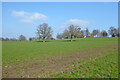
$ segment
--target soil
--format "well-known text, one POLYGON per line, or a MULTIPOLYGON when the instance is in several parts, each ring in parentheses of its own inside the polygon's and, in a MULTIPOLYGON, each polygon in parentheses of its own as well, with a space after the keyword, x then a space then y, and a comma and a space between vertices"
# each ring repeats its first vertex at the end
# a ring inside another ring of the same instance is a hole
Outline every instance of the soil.
POLYGON ((28 62, 11 65, 6 66, 2 68, 3 72, 2 75, 3 73, 3 78, 38 78, 36 77, 43 78, 49 76, 49 73, 52 72, 58 72, 62 71, 62 69, 68 66, 74 66, 73 63, 74 65, 75 61, 85 60, 86 58, 94 56, 99 56, 105 53, 105 51, 113 50, 118 49, 118 45, 110 45, 112 46, 108 46, 97 48, 95 48, 88 50, 80 52, 72 53, 64 55, 56 56, 51 57, 46 59, 33 60, 30 62, 28 62))

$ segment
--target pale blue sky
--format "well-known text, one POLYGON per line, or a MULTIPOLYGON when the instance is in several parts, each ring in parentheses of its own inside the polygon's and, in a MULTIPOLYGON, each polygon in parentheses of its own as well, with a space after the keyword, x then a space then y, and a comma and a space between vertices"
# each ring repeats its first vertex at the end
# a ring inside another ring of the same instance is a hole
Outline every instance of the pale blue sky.
POLYGON ((36 33, 37 26, 45 22, 52 27, 53 31, 53 37, 55 38, 57 33, 59 32, 59 33, 63 31, 64 29, 68 27, 68 25, 72 23, 75 24, 80 24, 83 29, 87 27, 90 31, 90 33, 93 29, 106 30, 108 31, 109 27, 112 26, 117 27, 118 25, 118 3, 116 2, 78 2, 45 2, 47 3, 39 2, 9 2, 7 3, 3 2, 2 5, 2 24, 3 22, 2 29, 2 35, 5 39, 6 37, 13 38, 18 38, 21 34, 27 37, 27 38, 32 37, 36 37, 35 31, 36 33))

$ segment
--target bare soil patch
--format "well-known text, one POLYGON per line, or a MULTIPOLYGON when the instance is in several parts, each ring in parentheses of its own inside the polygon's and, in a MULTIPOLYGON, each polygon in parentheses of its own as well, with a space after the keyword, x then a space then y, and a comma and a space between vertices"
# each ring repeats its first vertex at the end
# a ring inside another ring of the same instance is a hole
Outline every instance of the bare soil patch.
POLYGON ((85 60, 86 58, 94 56, 99 56, 105 53, 105 51, 114 50, 114 49, 118 49, 118 45, 117 44, 115 45, 108 46, 97 48, 92 49, 80 52, 72 53, 66 55, 56 56, 45 59, 33 60, 30 62, 17 64, 15 65, 10 65, 3 67, 3 78, 34 78, 38 77, 42 78, 48 76, 50 75, 48 74, 52 71, 53 72, 58 72, 63 71, 61 70, 67 66, 73 66, 75 65, 71 65, 75 63, 75 61, 85 60))

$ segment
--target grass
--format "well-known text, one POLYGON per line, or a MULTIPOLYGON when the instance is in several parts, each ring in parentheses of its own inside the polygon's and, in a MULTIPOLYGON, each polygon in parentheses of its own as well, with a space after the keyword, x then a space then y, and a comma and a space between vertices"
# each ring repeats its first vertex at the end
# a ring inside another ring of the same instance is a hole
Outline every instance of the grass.
POLYGON ((96 57, 89 58, 89 61, 86 62, 82 61, 77 62, 74 64, 72 65, 75 67, 71 67, 69 66, 62 70, 64 71, 61 72, 52 74, 52 72, 50 76, 50 77, 61 78, 118 78, 118 52, 117 50, 115 51, 110 51, 106 54, 105 52, 105 55, 101 56, 96 58, 96 57))
POLYGON ((61 55, 71 53, 82 51, 90 49, 97 47, 100 47, 108 45, 117 44, 118 42, 117 43, 117 38, 84 38, 86 39, 83 38, 79 39, 74 39, 76 40, 71 43, 69 40, 57 40, 49 41, 44 43, 36 41, 3 41, 2 44, 2 56, 3 54, 2 58, 3 64, 8 64, 12 63, 19 62, 29 61, 35 57, 38 58, 44 58, 52 56, 61 55))
MULTIPOLYGON (((69 59, 74 59, 70 57, 72 53, 73 54, 74 54, 78 52, 81 56, 85 57, 83 53, 80 53, 81 52, 87 51, 92 49, 93 50, 103 48, 106 46, 111 46, 117 44, 118 44, 118 38, 81 38, 77 39, 73 39, 73 40, 72 44, 69 39, 59 40, 53 40, 49 41, 49 40, 44 43, 41 41, 3 41, 2 44, 2 58, 3 68, 4 74, 3 72, 4 77, 7 76, 12 73, 13 74, 12 77, 19 77, 21 73, 22 76, 28 76, 28 74, 35 74, 33 75, 35 76, 31 75, 31 77, 37 76, 35 75, 41 75, 38 73, 42 72, 38 70, 43 70, 38 68, 43 68, 44 65, 44 71, 50 65, 51 65, 49 69, 53 68, 54 70, 53 65, 57 65, 59 64, 59 58, 58 60, 56 59, 58 58, 53 59, 51 58, 58 57, 62 57, 63 55, 63 59, 60 59, 61 60, 61 64, 62 66, 62 62, 67 62, 67 58, 66 60, 65 58, 64 60, 64 56, 69 56, 68 60, 69 59), (55 61, 57 60, 57 61, 56 63, 53 62, 55 61), (50 58, 50 62, 48 61, 50 58), (52 61, 53 63, 49 63, 52 61), (31 69, 32 67, 32 71, 31 69), (27 63, 29 64, 26 64, 27 63)), ((58 73, 58 72, 54 74, 54 72, 50 73, 50 77, 61 77, 61 78, 65 77, 69 77, 74 78, 79 77, 81 78, 86 77, 84 78, 90 77, 94 78, 99 77, 117 77, 118 70, 117 69, 117 61, 118 63, 116 56, 117 58, 117 49, 116 51, 110 50, 112 51, 108 51, 105 49, 103 50, 106 50, 105 54, 96 58, 96 57, 89 58, 82 61, 76 61, 75 65, 74 67, 70 66, 63 68, 64 73, 58 73), (90 59, 92 60, 89 60, 90 59), (71 70, 68 70, 69 69, 71 70), (84 73, 85 72, 87 73, 84 73), (111 73, 112 72, 114 73, 111 73), (94 74, 96 75, 93 75, 94 74)), ((92 55, 92 53, 88 54, 91 55, 92 55)), ((94 55, 96 54, 94 53, 93 53, 94 55)), ((74 57, 75 58, 75 55, 74 57)))

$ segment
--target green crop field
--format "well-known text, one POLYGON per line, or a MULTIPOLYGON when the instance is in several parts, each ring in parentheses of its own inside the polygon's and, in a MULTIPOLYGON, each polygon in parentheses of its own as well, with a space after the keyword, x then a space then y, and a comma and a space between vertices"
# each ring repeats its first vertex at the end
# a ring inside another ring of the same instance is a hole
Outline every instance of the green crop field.
POLYGON ((72 44, 69 39, 59 40, 53 40, 49 41, 49 40, 43 43, 42 41, 3 41, 2 44, 2 52, 3 72, 3 77, 17 77, 15 78, 22 77, 27 77, 25 78, 34 77, 57 77, 55 78, 61 77, 61 78, 65 77, 69 78, 69 77, 73 78, 77 77, 82 78, 94 77, 95 78, 104 78, 102 77, 109 78, 116 78, 118 77, 117 73, 118 75, 118 45, 117 47, 118 42, 118 38, 79 38, 77 39, 73 39, 73 40, 72 44))
POLYGON ((80 78, 117 78, 118 76, 118 62, 117 64, 118 58, 117 59, 118 55, 118 52, 116 51, 112 51, 110 52, 109 53, 109 54, 98 57, 97 58, 93 57, 92 56, 92 60, 90 57, 91 60, 87 62, 81 61, 76 62, 74 63, 72 68, 69 66, 65 67, 67 68, 65 69, 61 72, 57 73, 59 72, 57 72, 54 74, 49 75, 52 77, 63 78, 77 78, 75 77, 80 78), (81 63, 83 64, 80 64, 81 63))

